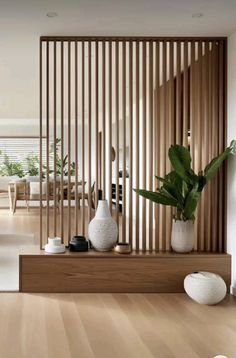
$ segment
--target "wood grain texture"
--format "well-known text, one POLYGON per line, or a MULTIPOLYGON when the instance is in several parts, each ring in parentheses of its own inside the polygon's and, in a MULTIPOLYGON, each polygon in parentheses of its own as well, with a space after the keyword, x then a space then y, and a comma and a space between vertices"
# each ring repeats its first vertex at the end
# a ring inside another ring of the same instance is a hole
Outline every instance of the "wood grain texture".
POLYGON ((214 272, 220 274, 225 280, 228 286, 230 285, 230 272, 231 260, 229 255, 206 255, 151 254, 144 255, 140 254, 133 254, 129 256, 122 256, 118 254, 89 252, 89 253, 58 255, 50 255, 42 253, 39 255, 20 255, 20 291, 23 292, 131 292, 183 292, 183 282, 184 278, 188 273, 200 270, 214 272))
POLYGON ((235 357, 235 317, 236 299, 229 295, 221 304, 213 307, 199 305, 190 300, 185 294, 28 294, 2 293, 0 297, 0 312, 1 316, 0 327, 0 356, 6 358, 56 358, 107 358, 111 357, 118 358, 178 358, 182 357, 195 358, 213 357, 219 354, 223 354, 229 357, 235 357))

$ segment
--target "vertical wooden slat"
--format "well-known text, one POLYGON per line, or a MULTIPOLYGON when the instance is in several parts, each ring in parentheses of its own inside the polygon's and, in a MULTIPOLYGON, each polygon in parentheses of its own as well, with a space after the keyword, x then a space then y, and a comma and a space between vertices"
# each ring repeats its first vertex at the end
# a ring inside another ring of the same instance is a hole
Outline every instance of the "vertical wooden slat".
MULTIPOLYGON (((147 133, 146 126, 146 104, 147 100, 146 95, 146 78, 147 74, 146 57, 146 43, 147 42, 143 41, 142 46, 142 75, 143 73, 142 79, 143 83, 142 84, 143 89, 142 90, 142 117, 143 115, 142 122, 142 172, 143 170, 142 177, 142 183, 143 189, 146 189, 146 153, 147 155, 146 146, 146 131, 147 133)), ((146 252, 146 199, 143 199, 142 208, 142 252, 146 252)))
MULTIPOLYGON (((195 146, 197 142, 196 137, 197 134, 196 129, 196 106, 197 84, 196 66, 195 53, 195 40, 191 41, 190 56, 191 60, 190 65, 190 149, 192 160, 192 164, 194 171, 196 168, 196 163, 197 159, 196 157, 195 146)), ((195 240, 194 247, 195 252, 197 249, 197 240, 195 240)), ((195 232, 196 234, 197 221, 196 219, 195 224, 195 232)))
MULTIPOLYGON (((224 59, 223 64, 224 80, 223 87, 224 85, 223 98, 223 107, 224 105, 223 112, 224 116, 223 118, 224 124, 223 129, 224 127, 223 136, 223 147, 224 149, 227 143, 227 121, 226 123, 227 117, 227 56, 228 52, 227 47, 227 42, 226 38, 223 42, 224 48, 224 59)), ((227 224, 226 226, 227 220, 227 162, 224 162, 223 167, 223 174, 224 172, 223 181, 224 202, 223 219, 222 217, 223 223, 223 250, 225 250, 226 252, 227 246, 226 248, 227 240, 227 224)))
POLYGON ((50 186, 49 179, 49 139, 50 141, 49 134, 50 136, 49 129, 49 120, 50 122, 49 113, 49 43, 47 40, 46 47, 46 179, 47 183, 46 198, 46 234, 47 238, 45 239, 48 239, 50 231, 49 224, 50 224, 50 220, 49 216, 50 214, 49 199, 49 184, 50 186))
MULTIPOLYGON (((155 106, 156 110, 155 115, 155 127, 154 131, 155 139, 155 165, 156 163, 155 170, 156 170, 155 174, 158 175, 160 174, 160 45, 159 40, 156 44, 155 70, 155 89, 156 87, 155 94, 155 106)), ((159 219, 160 207, 156 203, 155 208, 155 251, 159 253, 159 242, 160 238, 159 231, 159 219)), ((158 183, 155 182, 155 190, 158 184, 158 183)))
MULTIPOLYGON (((218 131, 219 139, 219 143, 218 150, 220 154, 223 151, 224 147, 224 94, 223 96, 224 88, 224 46, 223 41, 220 41, 219 44, 219 104, 218 102, 219 110, 219 121, 218 119, 219 126, 219 133, 218 131)), ((219 242, 219 252, 223 252, 223 246, 224 248, 223 241, 223 206, 224 202, 223 195, 224 197, 223 189, 224 177, 224 173, 223 168, 221 168, 219 174, 218 201, 219 199, 219 228, 218 232, 219 242)))
POLYGON ((98 198, 98 190, 99 172, 98 168, 99 162, 99 148, 98 144, 99 128, 99 53, 98 49, 99 47, 99 43, 100 42, 96 41, 95 46, 95 82, 96 80, 95 89, 95 137, 95 141, 96 153, 95 158, 96 164, 96 172, 95 176, 96 180, 95 185, 95 208, 97 208, 98 198))
MULTIPOLYGON (((140 95, 140 78, 139 74, 140 62, 140 45, 139 41, 136 41, 136 159, 135 157, 136 165, 136 188, 139 188, 139 182, 140 184, 139 177, 140 174, 139 169, 139 158, 140 142, 139 138, 140 126, 140 95)), ((139 195, 136 195, 136 241, 135 245, 136 247, 136 251, 139 251, 139 232, 140 234, 139 225, 139 220, 140 204, 139 195)))
POLYGON ((122 159, 122 242, 126 242, 126 43, 124 40, 122 43, 122 117, 123 115, 122 128, 123 139, 122 152, 123 152, 122 159))
MULTIPOLYGON (((202 106, 203 108, 202 113, 202 119, 203 117, 202 124, 203 129, 202 134, 202 143, 203 147, 202 160, 202 164, 204 168, 207 164, 208 162, 208 118, 207 107, 208 103, 207 92, 207 82, 208 60, 208 45, 206 41, 204 44, 204 54, 202 62, 202 94, 203 92, 202 101, 202 106)), ((201 234, 203 237, 203 250, 206 251, 207 245, 207 227, 208 223, 207 214, 207 194, 208 196, 207 190, 208 188, 206 187, 202 194, 202 200, 204 204, 204 210, 202 214, 203 216, 203 222, 202 227, 201 234)))
POLYGON ((194 165, 194 139, 194 130, 195 110, 195 42, 191 41, 191 51, 190 76, 190 150, 192 158, 193 164, 194 165))
POLYGON ((103 176, 102 174, 103 180, 103 199, 106 199, 106 43, 104 40, 102 43, 102 84, 103 88, 102 89, 102 111, 103 115, 102 120, 102 139, 103 143, 102 154, 102 160, 103 176))
MULTIPOLYGON (((212 43, 212 89, 211 93, 212 99, 212 157, 215 157, 218 153, 219 134, 218 127, 218 123, 217 119, 219 115, 218 110, 218 65, 217 61, 218 57, 218 44, 215 40, 212 43)), ((218 246, 218 224, 219 220, 218 215, 218 198, 215 194, 218 188, 218 172, 217 175, 213 178, 212 183, 212 189, 211 193, 212 201, 212 205, 211 209, 212 213, 212 251, 216 253, 218 246)))
MULTIPOLYGON (((199 170, 203 170, 204 150, 204 145, 205 147, 204 138, 204 121, 203 100, 204 95, 203 86, 203 70, 204 62, 203 47, 203 43, 201 40, 199 43, 198 53, 199 71, 199 89, 198 112, 199 117, 198 122, 198 131, 199 135, 198 139, 199 141, 198 145, 199 155, 199 170)), ((203 251, 204 249, 204 214, 205 210, 204 203, 204 194, 202 193, 200 202, 199 207, 199 214, 200 218, 198 232, 198 251, 203 251)))
MULTIPOLYGON (((207 95, 208 101, 208 151, 209 149, 208 156, 208 161, 209 163, 212 158, 212 47, 211 49, 212 42, 209 41, 208 44, 209 48, 208 53, 208 74, 207 78, 208 82, 207 84, 208 90, 208 97, 207 95)), ((211 219, 212 215, 211 216, 212 202, 211 192, 212 186, 212 181, 208 183, 208 204, 208 212, 207 217, 211 219)), ((211 224, 210 226, 208 221, 207 230, 207 236, 208 244, 207 251, 211 252, 212 248, 212 226, 211 224)))
POLYGON ((71 165, 71 43, 69 40, 68 45, 68 184, 67 191, 68 211, 68 243, 71 238, 71 175, 70 171, 71 165))
POLYGON ((133 41, 129 42, 129 242, 132 248, 133 246, 133 42, 131 42, 133 41))
MULTIPOLYGON (((193 164, 194 166, 194 170, 197 174, 201 168, 201 158, 200 141, 201 139, 200 132, 200 82, 201 78, 200 73, 200 63, 201 59, 200 52, 200 42, 194 42, 194 46, 196 54, 195 55, 195 60, 194 64, 195 70, 195 78, 194 85, 195 89, 194 104, 195 102, 194 109, 194 127, 193 131, 194 139, 194 146, 193 150, 195 159, 193 164)), ((201 217, 201 213, 199 216, 199 210, 200 206, 199 204, 196 211, 195 228, 196 237, 195 248, 196 251, 200 251, 200 237, 201 217)))
MULTIPOLYGON (((166 164, 166 171, 169 172, 171 171, 171 167, 170 162, 168 158, 168 150, 171 144, 175 143, 175 136, 176 138, 175 132, 174 109, 174 45, 173 41, 169 41, 169 83, 167 83, 168 93, 168 103, 167 101, 168 108, 166 108, 167 112, 168 112, 167 117, 168 115, 167 121, 168 119, 166 146, 166 155, 167 153, 166 159, 167 163, 166 164)), ((166 250, 169 251, 171 250, 171 231, 172 223, 173 209, 167 206, 166 211, 166 250)))
POLYGON ((115 81, 116 87, 115 85, 116 97, 116 147, 116 220, 119 228, 119 216, 120 206, 119 202, 120 196, 120 192, 119 187, 120 189, 119 180, 119 102, 119 52, 119 43, 117 40, 115 49, 116 53, 115 74, 115 81))
POLYGON ((81 143, 82 165, 82 234, 85 235, 85 44, 83 40, 82 42, 82 65, 81 69, 82 73, 81 72, 82 82, 82 95, 81 93, 82 99, 82 139, 81 143))
POLYGON ((40 249, 44 248, 43 247, 43 223, 42 198, 42 183, 43 179, 42 170, 43 166, 42 157, 43 145, 42 141, 43 133, 43 124, 42 113, 43 109, 42 92, 43 89, 42 84, 42 55, 43 57, 42 48, 42 42, 40 39, 40 50, 39 48, 40 53, 39 74, 39 84, 40 100, 39 98, 40 104, 39 102, 40 108, 40 114, 39 112, 40 118, 39 128, 40 140, 40 146, 39 165, 40 185, 40 219, 39 223, 40 229, 40 249))
POLYGON ((91 41, 89 41, 88 44, 88 188, 87 186, 88 194, 88 219, 90 222, 91 218, 91 204, 92 206, 91 199, 91 142, 91 117, 92 95, 91 91, 92 79, 91 57, 91 41))
POLYGON ((109 142, 108 149, 108 153, 109 173, 109 178, 108 182, 109 188, 109 207, 112 214, 112 159, 111 155, 112 151, 112 41, 110 41, 109 44, 109 50, 108 55, 109 61, 109 85, 108 92, 109 96, 108 111, 108 144, 109 142))
POLYGON ((75 139, 74 137, 75 143, 75 234, 78 235, 78 44, 76 40, 75 42, 75 139))
POLYGON ((182 116, 181 99, 182 95, 181 93, 182 89, 182 85, 181 76, 182 76, 181 71, 181 42, 177 40, 176 45, 177 49, 176 50, 176 133, 175 142, 178 144, 182 144, 182 116))
MULTIPOLYGON (((166 118, 167 109, 166 111, 167 103, 166 92, 167 70, 167 46, 166 41, 163 41, 162 48, 162 114, 161 123, 162 121, 161 127, 162 131, 160 131, 160 142, 161 140, 160 149, 160 158, 165 158, 161 163, 161 171, 160 175, 163 176, 166 174, 166 128, 165 124, 166 118)), ((166 207, 161 206, 161 216, 160 235, 162 239, 162 243, 161 247, 162 251, 166 251, 166 207)))
MULTIPOLYGON (((61 161, 63 161, 64 155, 64 43, 65 42, 61 41, 61 151, 60 155, 61 157, 61 161)), ((60 192, 60 197, 61 195, 60 202, 60 209, 61 219, 60 223, 61 237, 63 243, 64 241, 64 177, 63 168, 61 171, 60 192)))
MULTIPOLYGON (((154 130, 153 121, 153 68, 153 41, 149 42, 149 164, 150 162, 149 169, 149 190, 153 191, 153 175, 154 177, 153 168, 153 128, 154 130)), ((153 251, 153 204, 150 200, 149 203, 149 251, 153 251)))
POLYGON ((189 128, 188 128, 189 108, 189 74, 188 55, 188 41, 184 41, 184 62, 183 81, 183 135, 182 133, 183 139, 183 145, 187 147, 188 145, 188 132, 189 128))
POLYGON ((53 124, 54 144, 53 148, 54 170, 54 178, 53 189, 54 205, 53 210, 54 236, 55 238, 57 235, 57 167, 56 162, 57 164, 57 157, 56 159, 57 153, 57 111, 56 113, 57 105, 57 58, 56 60, 57 52, 57 47, 56 49, 57 43, 58 42, 54 41, 54 91, 53 95, 54 105, 54 120, 53 124))
MULTIPOLYGON (((204 108, 204 128, 206 137, 206 141, 207 145, 206 144, 205 159, 205 163, 206 165, 209 161, 210 156, 209 145, 209 91, 209 41, 205 41, 205 68, 204 75, 205 73, 204 84, 205 91, 204 108)), ((209 184, 206 188, 205 195, 205 221, 204 225, 205 233, 205 251, 209 252, 210 250, 210 227, 209 223, 210 211, 210 206, 209 199, 210 201, 209 192, 209 184)))

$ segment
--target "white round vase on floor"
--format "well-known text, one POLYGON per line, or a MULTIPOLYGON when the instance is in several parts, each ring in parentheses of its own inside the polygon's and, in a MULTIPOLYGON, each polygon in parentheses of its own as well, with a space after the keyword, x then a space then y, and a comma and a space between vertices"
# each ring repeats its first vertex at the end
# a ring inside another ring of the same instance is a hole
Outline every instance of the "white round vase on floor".
POLYGON ((91 242, 94 248, 98 251, 108 251, 113 248, 117 241, 118 234, 118 230, 117 225, 115 221, 111 216, 108 206, 107 200, 100 200, 98 203, 98 207, 94 218, 89 224, 88 231, 88 235, 91 242))
POLYGON ((194 237, 195 239, 194 230, 194 223, 191 221, 189 221, 173 220, 172 226, 171 245, 172 248, 175 252, 180 253, 187 253, 192 251, 194 246, 194 237))
POLYGON ((222 278, 218 275, 213 273, 200 271, 202 272, 198 272, 192 273, 186 276, 184 280, 184 288, 187 294, 195 301, 201 304, 212 305, 216 304, 223 300, 226 294, 227 290, 226 284, 222 278))

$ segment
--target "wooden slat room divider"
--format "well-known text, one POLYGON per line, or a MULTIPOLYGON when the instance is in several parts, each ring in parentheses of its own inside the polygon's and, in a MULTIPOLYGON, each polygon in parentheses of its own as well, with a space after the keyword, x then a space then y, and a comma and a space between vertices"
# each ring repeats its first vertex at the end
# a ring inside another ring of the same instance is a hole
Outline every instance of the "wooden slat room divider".
MULTIPOLYGON (((40 213, 40 226, 41 248, 45 243, 48 236, 61 236, 66 243, 74 233, 87 235, 88 223, 94 215, 99 196, 108 200, 111 211, 119 226, 119 241, 130 242, 136 251, 170 251, 170 244, 172 209, 154 205, 134 193, 132 188, 144 188, 155 190, 157 184, 153 174, 164 176, 171 169, 168 157, 168 149, 171 144, 177 143, 190 147, 195 172, 202 170, 212 157, 221 152, 225 146, 226 52, 226 38, 178 38, 42 37, 40 41, 40 133, 41 153, 43 148, 42 136, 46 135, 46 145, 47 159, 44 164, 41 154, 40 159, 41 192, 40 213), (44 180, 48 185, 44 196, 43 185, 44 180)), ((224 167, 203 192, 195 224, 197 237, 195 247, 196 251, 219 252, 224 251, 225 228, 225 172, 224 167)))

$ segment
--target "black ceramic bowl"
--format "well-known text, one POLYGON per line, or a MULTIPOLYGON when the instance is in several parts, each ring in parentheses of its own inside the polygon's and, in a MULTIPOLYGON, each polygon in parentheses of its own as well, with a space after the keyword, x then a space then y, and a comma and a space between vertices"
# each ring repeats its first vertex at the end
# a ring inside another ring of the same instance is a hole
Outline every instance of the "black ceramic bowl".
POLYGON ((88 251, 89 246, 88 242, 85 237, 81 236, 74 236, 70 242, 69 243, 69 247, 70 251, 77 252, 83 252, 88 251))

